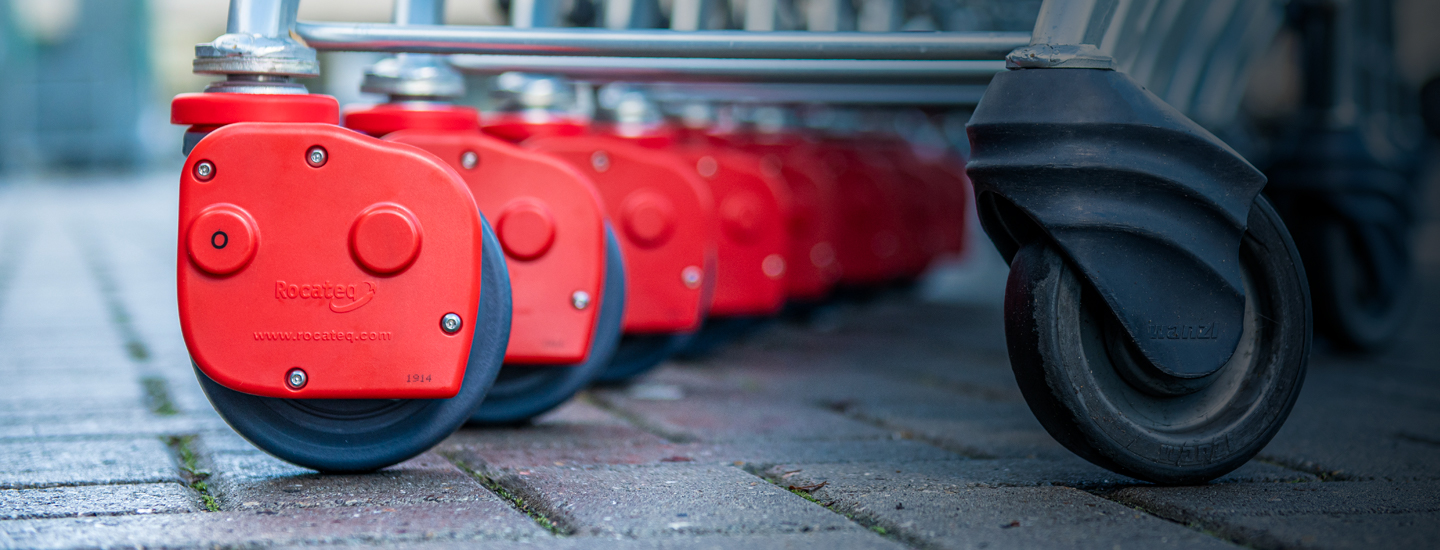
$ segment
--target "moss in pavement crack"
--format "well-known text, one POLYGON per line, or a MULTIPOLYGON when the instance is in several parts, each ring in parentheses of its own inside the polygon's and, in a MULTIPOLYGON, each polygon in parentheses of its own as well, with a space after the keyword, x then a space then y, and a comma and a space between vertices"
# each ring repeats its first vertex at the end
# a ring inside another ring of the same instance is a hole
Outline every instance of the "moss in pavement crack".
POLYGON ((495 479, 488 476, 467 466, 462 462, 447 456, 458 467, 476 479, 485 487, 512 505, 519 511, 527 516, 539 526, 557 536, 565 536, 570 534, 541 512, 533 507, 518 495, 510 491, 495 479))
POLYGON ((152 413, 162 416, 172 416, 179 413, 172 400, 168 388, 168 384, 164 378, 157 376, 145 376, 140 379, 145 392, 147 406, 152 413))
POLYGON ((187 485, 198 493, 206 511, 211 512, 219 511, 218 503, 205 481, 211 474, 200 467, 198 457, 193 448, 195 435, 184 435, 182 436, 172 436, 162 439, 174 452, 183 477, 187 485))
POLYGON ((898 535, 889 531, 872 518, 857 515, 837 506, 837 501, 822 502, 813 496, 810 492, 787 483, 778 477, 751 472, 771 483, 832 512, 840 515, 851 521, 883 536, 899 539, 898 535))

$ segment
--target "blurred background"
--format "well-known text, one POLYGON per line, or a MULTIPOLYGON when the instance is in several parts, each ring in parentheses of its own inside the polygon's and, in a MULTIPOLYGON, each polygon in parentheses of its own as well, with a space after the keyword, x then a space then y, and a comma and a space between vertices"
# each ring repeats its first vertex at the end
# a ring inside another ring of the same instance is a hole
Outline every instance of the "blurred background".
MULTIPOLYGON (((1375 310, 1367 323, 1396 323, 1410 295, 1400 290, 1375 294, 1373 289, 1410 289, 1416 265, 1440 265, 1440 250, 1416 244, 1440 242, 1423 184, 1435 153, 1420 116, 1427 111, 1433 126, 1440 88, 1433 83, 1440 72, 1440 0, 1347 1, 1343 0, 1270 1, 1282 23, 1264 50, 1256 53, 1236 114, 1210 121, 1177 104, 1272 176, 1271 193, 1303 247, 1337 217, 1347 221, 1349 245, 1319 245, 1305 255, 1314 272, 1324 261, 1380 266, 1347 281, 1319 281, 1316 301, 1350 300, 1375 310), (1365 212, 1344 209, 1377 197, 1380 205, 1365 212), (1377 196, 1375 178, 1401 181, 1377 196), (1317 143, 1315 135, 1327 132, 1335 139, 1317 143), (1315 181, 1340 181, 1317 191, 1315 181), (1328 211, 1318 222, 1305 216, 1328 211), (1335 261, 1337 246, 1349 255, 1335 261)), ((193 46, 224 33, 228 0, 0 0, 0 186, 172 180, 181 161, 182 128, 168 124, 168 103, 175 94, 200 91, 213 77, 192 74, 193 46)), ((838 24, 841 30, 1029 31, 1040 0, 853 0, 854 21, 838 24)), ((970 231, 967 256, 940 263, 921 287, 931 300, 999 302, 1006 268, 980 231, 970 231)), ((335 95, 343 105, 384 101, 358 92, 363 72, 380 54, 321 53, 322 77, 302 80, 310 91, 335 95)), ((393 8, 391 0, 303 0, 299 11, 301 20, 388 22, 393 8)), ((447 23, 472 25, 507 25, 511 0, 449 0, 447 23)), ((603 0, 564 0, 561 9, 565 26, 602 26, 603 0)), ((814 0, 782 0, 770 28, 803 30, 815 23, 805 13, 814 0)), ((710 28, 745 28, 747 1, 732 0, 706 23, 710 28)), ((486 108, 490 86, 485 78, 471 76, 467 103, 486 108)), ((667 27, 671 0, 660 0, 655 26, 667 27)), ((962 131, 949 131, 946 136, 957 151, 967 150, 962 131)), ((948 129, 959 129, 967 112, 946 112, 948 129)), ((1347 346, 1355 349, 1378 345, 1376 340, 1347 346)), ((1170 101, 1152 79, 1145 84, 1170 101)))
MULTIPOLYGON (((193 46, 224 33, 228 0, 0 0, 0 65, 5 76, 0 83, 0 174, 61 169, 116 169, 179 163, 179 129, 168 125, 168 101, 177 93, 200 91, 212 77, 191 74, 193 46)), ((855 0, 857 30, 1030 30, 1040 0, 910 0, 898 3, 855 0)), ((1293 115, 1302 103, 1301 61, 1303 46, 1294 28, 1281 31, 1253 74, 1245 100, 1246 114, 1264 126, 1293 115)), ((1440 15, 1440 0, 1394 0, 1394 63, 1404 83, 1414 91, 1440 72, 1440 33, 1433 32, 1440 15)), ((379 56, 360 53, 323 53, 322 77, 304 82, 312 91, 336 95, 343 104, 379 100, 358 93, 362 69, 379 56)), ((392 0, 303 0, 300 9, 300 19, 367 22, 389 22, 392 0)), ((452 0, 446 5, 449 24, 506 25, 510 0, 452 0)), ((591 0, 566 0, 564 26, 595 26, 600 8, 591 0)), ((799 0, 777 20, 780 27, 803 29, 804 0, 799 0)), ((711 26, 742 28, 746 2, 731 2, 729 16, 711 26)), ((484 102, 483 86, 472 86, 475 102, 484 102)), ((661 0, 661 25, 670 0, 661 0)))

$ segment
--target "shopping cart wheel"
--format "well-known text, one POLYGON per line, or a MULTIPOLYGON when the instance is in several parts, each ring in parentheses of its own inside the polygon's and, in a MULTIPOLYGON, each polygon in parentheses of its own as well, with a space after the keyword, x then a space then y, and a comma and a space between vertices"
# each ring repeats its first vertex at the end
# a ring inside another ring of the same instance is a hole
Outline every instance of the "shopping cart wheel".
POLYGON ((621 328, 625 299, 625 274, 619 244, 607 222, 606 227, 605 283, 595 332, 592 336, 588 358, 584 362, 573 365, 504 365, 486 399, 470 418, 470 422, 476 424, 512 424, 527 421, 564 403, 606 370, 621 338, 621 328))
POLYGON ((1220 370, 1201 379, 1172 379, 1145 361, 1107 306, 1052 244, 1041 240, 1022 247, 1013 259, 1005 297, 1006 338, 1012 366, 1025 399, 1045 429, 1068 449, 1100 466, 1131 477, 1163 484, 1201 483, 1230 472, 1254 456, 1277 433, 1299 394, 1310 349, 1310 308, 1306 278, 1297 251, 1278 216, 1262 196, 1251 207, 1241 253, 1246 301, 1242 337, 1232 357, 1220 370))
POLYGON ((221 417, 240 435, 259 448, 283 460, 322 472, 347 473, 371 471, 407 460, 431 448, 463 424, 485 398, 502 364, 508 340, 512 308, 508 272, 500 245, 488 222, 482 218, 483 257, 480 301, 470 353, 459 394, 449 399, 289 399, 262 397, 234 391, 216 383, 196 367, 196 375, 205 394, 221 417))
POLYGON ((643 334, 623 336, 608 366, 594 382, 600 384, 623 384, 645 374, 674 355, 688 343, 695 333, 679 333, 677 334, 643 334))
POLYGON ((739 316, 735 317, 706 318, 701 329, 690 338, 674 356, 686 360, 700 360, 712 355, 727 344, 746 337, 762 328, 769 319, 762 317, 739 316))
POLYGON ((1369 224, 1347 224, 1337 219, 1312 226, 1312 241, 1306 255, 1312 263, 1311 289, 1315 296, 1317 329, 1338 347, 1349 351, 1372 352, 1382 349, 1400 333, 1415 304, 1415 289, 1406 227, 1392 228, 1369 224))

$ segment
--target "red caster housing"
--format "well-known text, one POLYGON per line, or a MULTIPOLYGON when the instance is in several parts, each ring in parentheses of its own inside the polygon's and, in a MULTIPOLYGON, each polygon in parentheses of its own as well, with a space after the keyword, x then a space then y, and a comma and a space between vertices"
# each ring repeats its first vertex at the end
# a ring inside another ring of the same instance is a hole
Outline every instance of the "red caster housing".
POLYGON ((529 124, 504 115, 487 122, 485 130, 514 139, 526 139, 524 147, 559 158, 587 174, 595 183, 608 212, 615 221, 627 269, 624 337, 608 369, 598 378, 602 383, 626 381, 654 367, 678 349, 700 326, 710 307, 715 281, 717 226, 711 194, 705 183, 678 158, 611 137, 587 134, 579 123, 556 121, 529 124))
POLYGON ((243 437, 279 458, 322 471, 367 471, 400 462, 428 449, 464 422, 483 399, 498 370, 510 327, 510 290, 498 244, 459 175, 435 156, 410 146, 376 140, 336 126, 333 97, 301 95, 186 94, 176 98, 172 121, 208 131, 189 154, 180 183, 177 283, 182 330, 202 387, 219 413, 243 437))
POLYGON ((345 126, 392 142, 413 145, 436 155, 461 175, 479 207, 493 222, 506 255, 512 288, 514 310, 505 363, 490 394, 471 419, 481 424, 512 423, 527 420, 558 406, 591 382, 606 367, 620 337, 625 287, 624 265, 598 194, 588 178, 565 162, 480 133, 478 112, 467 107, 428 104, 422 108, 402 103, 379 105, 346 113, 345 126))

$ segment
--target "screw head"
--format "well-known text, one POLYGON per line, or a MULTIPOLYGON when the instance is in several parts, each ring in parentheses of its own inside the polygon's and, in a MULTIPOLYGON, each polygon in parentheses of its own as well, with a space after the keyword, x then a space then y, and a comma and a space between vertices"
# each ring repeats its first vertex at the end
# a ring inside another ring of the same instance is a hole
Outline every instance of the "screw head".
POLYGON ((462 317, 455 313, 448 313, 441 317, 441 330, 448 334, 453 334, 459 331, 463 325, 462 317))
POLYGON ((461 157, 461 163, 462 167, 468 170, 474 169, 478 165, 479 159, 477 154, 473 151, 465 151, 461 157))
POLYGON ((682 269, 681 278, 682 282, 687 288, 694 289, 699 288, 702 280, 703 272, 700 267, 691 265, 682 269))
POLYGON ((202 181, 208 181, 212 179, 215 173, 215 166, 211 161, 203 160, 195 164, 194 169, 194 175, 197 180, 202 181))
POLYGON ((286 382, 288 387, 293 390, 298 390, 304 387, 308 381, 308 377, 305 371, 299 368, 293 368, 286 374, 286 382))
POLYGON ((595 151, 591 156, 592 167, 598 172, 605 172, 610 167, 610 160, 607 153, 604 151, 595 151))
POLYGON ((784 258, 777 254, 770 254, 763 259, 761 264, 762 272, 768 277, 772 279, 778 279, 785 274, 786 266, 784 258))
POLYGON ((591 296, 586 292, 582 290, 578 290, 571 294, 571 302, 573 307, 578 310, 583 310, 588 307, 591 301, 591 296))
POLYGON ((698 160, 696 165, 697 173, 703 177, 708 178, 715 176, 718 171, 718 161, 714 158, 710 156, 704 156, 698 160))
POLYGON ((322 166, 328 161, 328 152, 322 147, 317 145, 312 147, 307 151, 306 158, 307 164, 317 168, 322 166))

